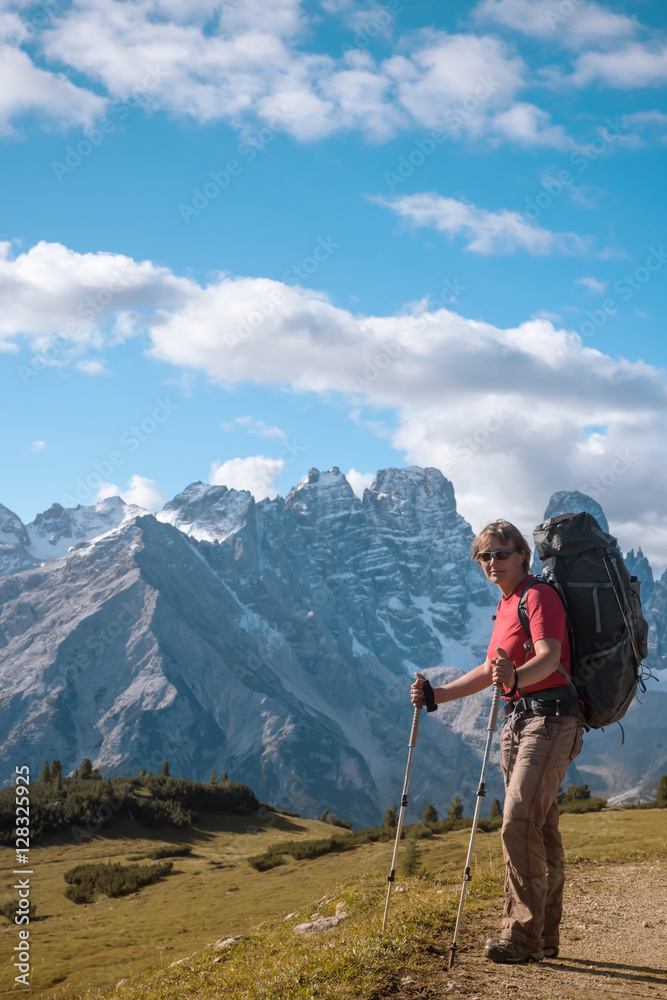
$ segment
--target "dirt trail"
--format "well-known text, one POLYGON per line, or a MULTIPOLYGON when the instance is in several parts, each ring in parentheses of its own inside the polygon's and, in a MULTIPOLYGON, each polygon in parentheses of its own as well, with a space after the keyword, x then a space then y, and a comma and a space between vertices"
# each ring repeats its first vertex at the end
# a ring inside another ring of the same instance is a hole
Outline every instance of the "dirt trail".
POLYGON ((667 1000, 667 861, 623 864, 583 862, 567 867, 564 913, 559 957, 536 964, 513 966, 495 965, 482 956, 486 936, 499 934, 498 909, 464 919, 456 965, 448 972, 449 941, 442 943, 442 954, 433 954, 428 970, 417 977, 404 977, 396 991, 386 995, 386 1000, 410 1000, 448 996, 460 996, 476 1000, 523 995, 531 1000, 634 1000, 640 998, 667 1000))

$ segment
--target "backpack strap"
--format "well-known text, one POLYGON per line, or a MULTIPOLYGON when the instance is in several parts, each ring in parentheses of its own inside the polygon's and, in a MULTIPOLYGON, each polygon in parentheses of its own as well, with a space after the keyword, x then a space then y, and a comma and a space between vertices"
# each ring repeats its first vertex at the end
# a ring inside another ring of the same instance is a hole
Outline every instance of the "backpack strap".
POLYGON ((530 623, 527 608, 527 595, 529 590, 538 584, 543 582, 540 576, 531 579, 527 582, 521 594, 518 605, 518 617, 521 625, 528 637, 528 641, 524 646, 528 652, 532 651, 532 639, 530 629, 530 623))
MULTIPOLYGON (((529 617, 527 609, 527 595, 529 590, 540 583, 546 586, 552 586, 546 583, 539 575, 528 581, 522 592, 518 605, 518 618, 521 625, 528 637, 528 641, 524 644, 524 648, 529 652, 533 652, 533 647, 529 617)), ((566 679, 571 692, 579 699, 579 694, 570 676, 565 670, 561 662, 558 663, 557 671, 566 679)))

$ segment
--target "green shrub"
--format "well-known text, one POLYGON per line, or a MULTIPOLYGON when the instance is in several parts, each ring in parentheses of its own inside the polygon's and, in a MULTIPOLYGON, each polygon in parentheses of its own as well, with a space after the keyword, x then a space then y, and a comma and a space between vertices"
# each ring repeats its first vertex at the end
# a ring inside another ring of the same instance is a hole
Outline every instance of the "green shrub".
POLYGON ((478 829, 484 832, 492 832, 501 829, 503 822, 503 817, 502 816, 491 816, 488 818, 481 818, 478 822, 478 829))
POLYGON ((97 893, 103 893, 110 897, 116 897, 126 895, 137 890, 143 886, 154 883, 171 872, 173 865, 172 861, 163 861, 158 864, 125 866, 120 864, 82 864, 65 872, 64 878, 68 885, 65 894, 72 902, 79 903, 91 902, 97 893))
POLYGON ((248 858, 248 863, 256 870, 260 872, 266 871, 285 863, 285 854, 270 850, 262 854, 254 856, 248 858))
POLYGON ((340 828, 351 830, 352 826, 352 821, 348 820, 340 819, 334 815, 330 815, 327 821, 330 825, 340 828))
POLYGON ((18 900, 10 899, 0 904, 0 914, 12 923, 14 923, 14 919, 19 909, 19 905, 18 900))
POLYGON ((183 844, 179 845, 169 844, 165 844, 156 847, 148 852, 146 856, 154 860, 170 857, 178 857, 189 856, 193 853, 191 845, 183 844))
POLYGON ((572 813, 577 814, 600 811, 607 805, 607 800, 600 798, 587 798, 585 799, 574 799, 561 803, 558 807, 560 813, 572 813))
POLYGON ((568 787, 567 791, 560 790, 558 794, 558 805, 574 801, 586 800, 590 800, 591 794, 586 783, 579 787, 573 784, 568 787))
MULTIPOLYGON (((68 830, 79 844, 99 832, 117 817, 127 817, 130 813, 136 822, 152 827, 162 824, 181 827, 191 824, 200 811, 248 815, 259 810, 259 802, 250 788, 242 784, 227 781, 223 784, 213 785, 147 774, 130 778, 101 779, 97 771, 93 770, 88 759, 84 759, 76 777, 62 777, 60 763, 55 760, 50 768, 43 767, 43 779, 31 785, 30 800, 31 840, 36 844, 44 834, 68 830)), ((15 789, 11 787, 0 791, 0 842, 12 841, 16 836, 15 816, 15 789)))

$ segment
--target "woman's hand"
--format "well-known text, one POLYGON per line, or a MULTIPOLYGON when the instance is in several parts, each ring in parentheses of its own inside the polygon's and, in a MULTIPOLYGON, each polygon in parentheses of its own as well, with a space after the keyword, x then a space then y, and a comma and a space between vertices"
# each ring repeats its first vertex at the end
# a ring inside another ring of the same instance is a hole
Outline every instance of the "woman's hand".
POLYGON ((423 693, 424 678, 417 678, 411 687, 411 700, 413 704, 418 707, 424 704, 423 693))
POLYGON ((507 658, 507 653, 501 648, 496 648, 497 657, 492 658, 490 662, 493 666, 492 677, 493 684, 500 684, 509 689, 513 688, 515 666, 513 662, 507 658))

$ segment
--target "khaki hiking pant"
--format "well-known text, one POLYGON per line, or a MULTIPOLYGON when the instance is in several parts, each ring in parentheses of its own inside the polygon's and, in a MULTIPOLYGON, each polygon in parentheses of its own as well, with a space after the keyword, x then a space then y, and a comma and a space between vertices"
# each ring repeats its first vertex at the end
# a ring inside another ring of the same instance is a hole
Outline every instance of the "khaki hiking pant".
POLYGON ((503 853, 506 867, 504 908, 501 937, 513 940, 530 950, 558 946, 564 882, 564 852, 558 826, 557 795, 569 764, 581 750, 583 730, 582 723, 572 716, 536 716, 529 712, 514 718, 510 717, 504 727, 501 740, 501 759, 506 791, 502 832, 503 853))

